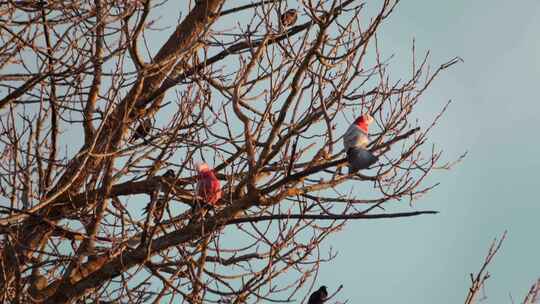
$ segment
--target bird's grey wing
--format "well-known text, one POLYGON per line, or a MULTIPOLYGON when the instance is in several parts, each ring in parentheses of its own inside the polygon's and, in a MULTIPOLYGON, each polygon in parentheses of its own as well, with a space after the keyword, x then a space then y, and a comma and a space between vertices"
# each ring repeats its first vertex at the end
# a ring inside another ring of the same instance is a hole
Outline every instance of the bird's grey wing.
POLYGON ((350 148, 354 146, 356 142, 356 134, 355 130, 352 125, 351 127, 348 128, 343 137, 344 147, 346 151, 350 148))
POLYGON ((359 170, 365 169, 378 161, 378 157, 372 154, 369 150, 362 148, 356 147, 352 147, 347 152, 347 156, 349 163, 350 167, 349 169, 349 173, 353 173, 359 170))

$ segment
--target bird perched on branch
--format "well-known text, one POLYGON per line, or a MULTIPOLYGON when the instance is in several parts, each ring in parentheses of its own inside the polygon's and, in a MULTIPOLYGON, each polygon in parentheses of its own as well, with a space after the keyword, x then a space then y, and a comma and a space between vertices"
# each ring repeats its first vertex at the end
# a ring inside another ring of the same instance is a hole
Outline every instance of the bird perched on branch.
POLYGON ((328 295, 328 293, 326 287, 327 286, 322 285, 317 291, 313 292, 309 298, 308 303, 309 304, 323 304, 325 301, 328 295))
POLYGON ((170 169, 168 169, 163 175, 164 178, 173 178, 175 177, 175 173, 174 170, 170 169))
POLYGON ((297 20, 297 11, 294 9, 290 9, 288 10, 280 16, 280 21, 282 25, 284 28, 287 27, 291 26, 295 24, 297 20))
POLYGON ((152 127, 152 120, 149 118, 141 122, 135 131, 130 140, 130 142, 133 142, 141 138, 143 139, 149 134, 152 127))
POLYGON ((221 186, 219 181, 215 175, 212 169, 205 163, 201 163, 197 165, 198 176, 197 191, 198 196, 203 200, 203 204, 207 204, 213 206, 217 205, 219 201, 222 196, 221 186))
POLYGON ((363 114, 355 120, 353 124, 348 129, 344 135, 344 147, 346 151, 349 164, 349 174, 353 173, 359 170, 367 168, 378 161, 378 157, 372 154, 367 148, 368 142, 369 144, 368 131, 369 125, 373 122, 373 118, 368 114, 363 114))

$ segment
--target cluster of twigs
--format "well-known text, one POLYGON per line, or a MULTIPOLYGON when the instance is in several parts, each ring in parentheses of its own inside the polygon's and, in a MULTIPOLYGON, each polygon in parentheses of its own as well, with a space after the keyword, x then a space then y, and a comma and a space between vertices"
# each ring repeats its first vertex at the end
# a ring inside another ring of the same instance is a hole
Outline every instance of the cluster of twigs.
MULTIPOLYGON (((481 302, 487 299, 487 296, 485 290, 486 281, 492 276, 487 269, 500 249, 507 235, 507 230, 502 235, 499 240, 494 239, 490 246, 480 269, 477 274, 470 273, 471 284, 465 300, 465 304, 472 304, 481 302)), ((540 302, 540 279, 538 279, 531 287, 524 299, 521 303, 526 304, 536 304, 540 302)))

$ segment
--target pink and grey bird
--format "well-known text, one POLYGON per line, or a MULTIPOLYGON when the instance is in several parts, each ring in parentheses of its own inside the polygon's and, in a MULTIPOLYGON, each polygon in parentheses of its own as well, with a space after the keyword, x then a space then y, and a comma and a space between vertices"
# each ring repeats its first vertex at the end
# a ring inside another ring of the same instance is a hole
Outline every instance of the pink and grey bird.
POLYGON ((319 289, 311 294, 308 301, 308 304, 323 304, 325 301, 328 295, 328 293, 326 287, 327 286, 321 286, 319 289))
POLYGON ((368 114, 364 114, 357 118, 354 122, 348 129, 344 135, 344 146, 349 164, 349 173, 353 173, 359 170, 367 168, 378 161, 378 157, 374 156, 367 148, 369 142, 368 133, 369 125, 373 122, 373 118, 368 114))
POLYGON ((280 21, 283 27, 288 27, 295 24, 297 20, 297 11, 294 9, 290 9, 288 10, 280 16, 280 21))
POLYGON ((219 181, 215 175, 212 169, 206 163, 202 163, 197 166, 198 175, 197 192, 198 196, 202 198, 204 204, 205 203, 213 206, 217 205, 222 196, 221 186, 219 181))

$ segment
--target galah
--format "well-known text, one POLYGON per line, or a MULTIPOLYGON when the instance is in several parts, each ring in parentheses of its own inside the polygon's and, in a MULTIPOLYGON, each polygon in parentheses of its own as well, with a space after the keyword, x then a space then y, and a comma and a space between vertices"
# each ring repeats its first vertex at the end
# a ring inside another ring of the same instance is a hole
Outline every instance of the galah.
POLYGON ((364 114, 357 118, 354 122, 348 129, 344 135, 344 147, 346 151, 349 164, 349 174, 353 173, 359 170, 367 168, 378 161, 378 157, 374 156, 367 148, 368 142, 369 144, 368 131, 369 125, 373 122, 373 118, 368 114, 364 114))
POLYGON ((323 304, 326 299, 328 295, 328 293, 326 287, 327 286, 321 286, 319 289, 311 294, 308 301, 308 304, 323 304))
POLYGON ((280 16, 280 21, 283 27, 288 27, 296 23, 297 19, 297 11, 294 9, 290 9, 288 10, 280 16))
POLYGON ((198 176, 197 191, 198 196, 202 198, 204 204, 208 204, 213 206, 217 205, 219 201, 222 196, 221 186, 219 181, 216 177, 212 169, 206 163, 202 163, 197 165, 198 176))
POLYGON ((130 140, 130 142, 133 142, 141 138, 143 139, 149 134, 152 127, 152 122, 149 118, 141 122, 135 131, 130 140))

